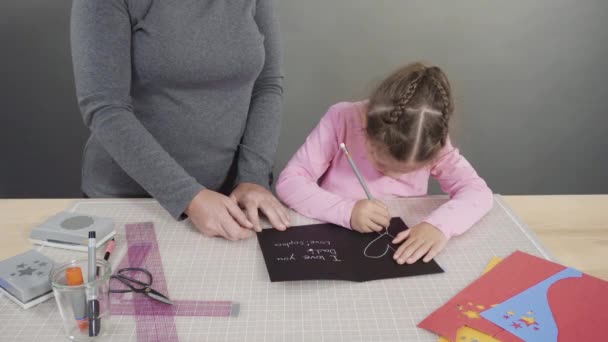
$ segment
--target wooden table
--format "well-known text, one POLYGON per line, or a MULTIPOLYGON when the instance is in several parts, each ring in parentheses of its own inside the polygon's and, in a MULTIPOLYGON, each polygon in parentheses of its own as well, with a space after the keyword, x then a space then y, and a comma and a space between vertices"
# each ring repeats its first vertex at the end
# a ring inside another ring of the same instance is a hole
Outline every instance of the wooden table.
MULTIPOLYGON (((541 241, 559 262, 608 281, 608 195, 591 195, 569 196, 504 196, 505 200, 522 219, 538 236, 541 241)), ((74 199, 0 199, 0 260, 25 251, 32 246, 27 240, 31 228, 59 211, 69 208, 74 199)))

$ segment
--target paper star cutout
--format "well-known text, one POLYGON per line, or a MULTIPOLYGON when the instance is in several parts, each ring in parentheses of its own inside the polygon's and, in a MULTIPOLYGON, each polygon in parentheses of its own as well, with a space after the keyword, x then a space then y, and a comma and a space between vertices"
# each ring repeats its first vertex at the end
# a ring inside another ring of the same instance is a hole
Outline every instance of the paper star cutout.
POLYGON ((478 312, 470 310, 467 311, 462 313, 465 315, 469 318, 476 319, 478 319, 480 317, 478 313, 478 312))
POLYGON ((26 265, 23 263, 16 266, 18 268, 25 268, 26 265))
POLYGON ((511 315, 511 316, 515 314, 513 311, 508 311, 507 314, 511 315))
POLYGON ((508 319, 511 317, 508 315, 504 315, 504 317, 503 315, 504 319, 508 319))
POLYGON ((48 264, 46 262, 43 262, 39 263, 39 266, 45 266, 48 264))
POLYGON ((476 307, 481 310, 485 309, 486 308, 482 305, 477 305, 476 307))
POLYGON ((526 324, 526 326, 537 325, 539 325, 538 324, 533 317, 530 317, 522 316, 520 320, 518 320, 526 324))
POLYGON ((19 276, 28 275, 32 275, 35 270, 36 272, 36 269, 31 269, 33 268, 29 267, 28 268, 23 270, 19 270, 19 276))
POLYGON ((515 329, 517 329, 521 328, 521 324, 517 323, 518 322, 513 322, 512 325, 515 329))

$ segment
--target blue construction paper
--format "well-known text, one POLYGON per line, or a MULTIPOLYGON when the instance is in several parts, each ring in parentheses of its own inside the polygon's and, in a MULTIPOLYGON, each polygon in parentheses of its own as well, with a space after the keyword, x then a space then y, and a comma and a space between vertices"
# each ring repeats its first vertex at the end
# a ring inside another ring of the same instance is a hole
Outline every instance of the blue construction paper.
POLYGON ((563 279, 578 277, 582 277, 582 272, 571 268, 568 268, 551 276, 534 286, 514 296, 500 304, 481 313, 481 316, 506 330, 525 341, 557 341, 558 329, 555 320, 548 302, 548 289, 557 282, 563 279))

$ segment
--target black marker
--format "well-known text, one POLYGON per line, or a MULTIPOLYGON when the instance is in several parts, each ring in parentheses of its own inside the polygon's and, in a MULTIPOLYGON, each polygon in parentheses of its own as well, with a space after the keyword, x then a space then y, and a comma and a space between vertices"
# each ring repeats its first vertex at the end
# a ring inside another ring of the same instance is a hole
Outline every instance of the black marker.
POLYGON ((92 288, 89 289, 89 298, 87 302, 87 315, 89 323, 89 337, 98 336, 100 329, 99 306, 99 302, 96 297, 96 289, 94 286, 96 279, 96 235, 95 231, 89 231, 88 254, 88 282, 92 288))

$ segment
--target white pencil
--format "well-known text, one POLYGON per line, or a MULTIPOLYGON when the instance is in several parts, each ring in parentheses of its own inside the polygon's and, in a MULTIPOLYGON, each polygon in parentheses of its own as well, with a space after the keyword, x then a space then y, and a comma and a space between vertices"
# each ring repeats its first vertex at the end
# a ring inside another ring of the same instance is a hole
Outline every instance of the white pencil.
POLYGON ((367 186, 365 181, 362 176, 353 160, 350 155, 344 143, 340 143, 340 148, 342 149, 346 156, 354 172, 365 192, 369 200, 373 200, 373 197, 370 191, 367 186))

